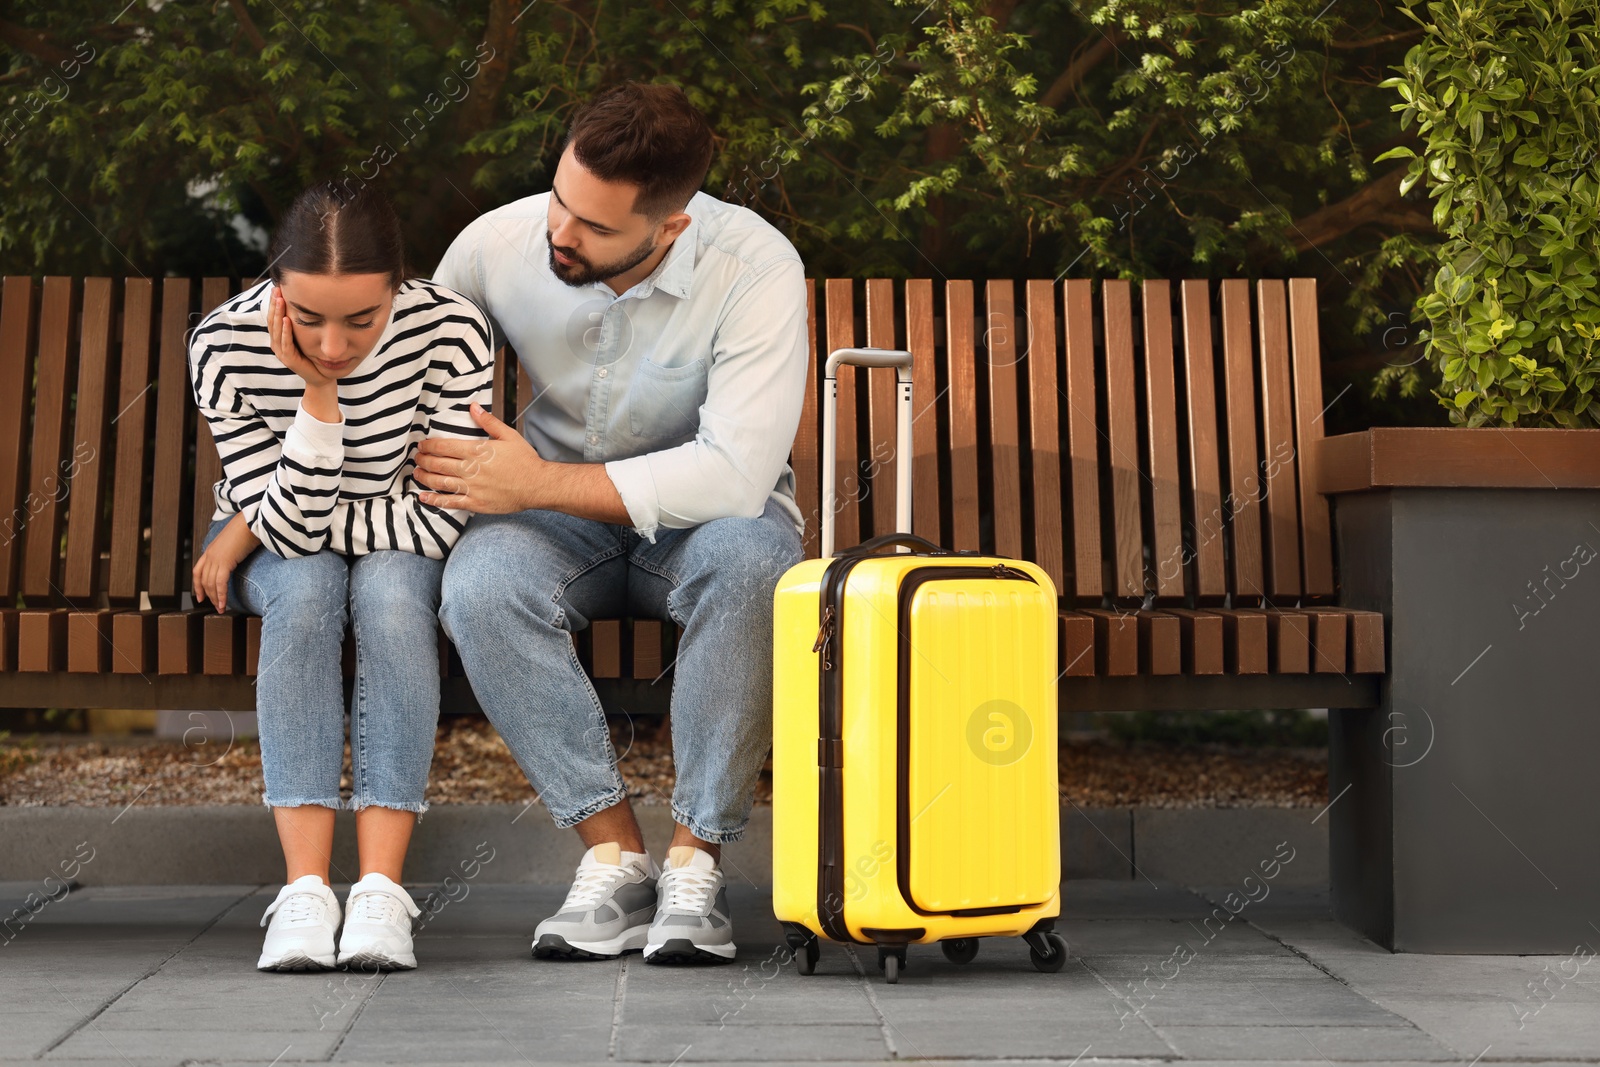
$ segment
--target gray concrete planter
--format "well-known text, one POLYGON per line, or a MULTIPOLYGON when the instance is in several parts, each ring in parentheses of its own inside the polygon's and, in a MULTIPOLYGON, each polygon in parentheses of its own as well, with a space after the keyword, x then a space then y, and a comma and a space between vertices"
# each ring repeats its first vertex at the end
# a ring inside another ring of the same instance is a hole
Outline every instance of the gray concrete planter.
POLYGON ((1395 951, 1451 953, 1565 953, 1600 942, 1600 809, 1595 764, 1600 752, 1600 430, 1380 429, 1326 440, 1318 457, 1318 485, 1336 496, 1334 508, 1342 604, 1383 612, 1388 622, 1388 663, 1380 708, 1331 712, 1329 849, 1334 913, 1341 921, 1395 951))

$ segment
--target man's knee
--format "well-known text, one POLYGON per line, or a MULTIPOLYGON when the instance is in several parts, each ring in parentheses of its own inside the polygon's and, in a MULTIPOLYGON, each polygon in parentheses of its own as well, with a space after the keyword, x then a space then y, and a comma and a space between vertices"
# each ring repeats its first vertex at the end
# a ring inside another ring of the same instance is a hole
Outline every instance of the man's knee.
POLYGON ((758 606, 770 614, 773 593, 784 574, 803 558, 803 545, 793 527, 784 520, 775 521, 770 511, 759 518, 732 517, 713 520, 698 527, 683 584, 685 593, 711 595, 728 611, 758 606))
POLYGON ((543 589, 539 569, 521 553, 504 550, 493 536, 473 536, 475 527, 470 525, 447 558, 441 584, 439 618, 450 640, 458 642, 486 629, 503 630, 510 618, 531 615, 534 619, 552 625, 556 620, 558 609, 553 600, 553 590, 543 589))

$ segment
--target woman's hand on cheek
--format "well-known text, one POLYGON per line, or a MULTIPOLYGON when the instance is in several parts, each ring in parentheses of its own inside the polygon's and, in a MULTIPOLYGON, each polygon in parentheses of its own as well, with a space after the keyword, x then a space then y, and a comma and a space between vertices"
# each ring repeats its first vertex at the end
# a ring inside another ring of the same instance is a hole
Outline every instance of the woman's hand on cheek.
POLYGON ((281 289, 274 286, 269 306, 268 323, 269 338, 272 350, 278 360, 302 378, 308 387, 324 387, 334 384, 334 380, 323 374, 301 350, 294 335, 292 323, 287 314, 287 305, 281 289))

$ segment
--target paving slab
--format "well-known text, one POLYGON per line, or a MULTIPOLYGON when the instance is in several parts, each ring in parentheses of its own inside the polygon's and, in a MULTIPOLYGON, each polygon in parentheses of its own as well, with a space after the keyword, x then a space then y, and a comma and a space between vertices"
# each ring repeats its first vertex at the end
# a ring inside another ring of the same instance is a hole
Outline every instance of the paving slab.
POLYGON ((1019 939, 985 939, 971 964, 951 964, 935 946, 911 946, 900 983, 885 984, 872 951, 826 943, 815 975, 799 976, 771 913, 770 891, 736 881, 729 894, 741 948, 733 964, 699 968, 655 968, 635 955, 620 961, 560 963, 529 958, 532 928, 561 903, 563 887, 466 881, 452 886, 418 938, 417 972, 266 975, 255 972, 261 914, 278 886, 89 886, 45 907, 0 950, 0 1060, 147 1067, 195 1062, 267 1065, 331 1060, 346 1064, 720 1062, 864 1064, 911 1058, 937 1063, 1184 1064, 1528 1062, 1600 1063, 1600 969, 1562 957, 1393 956, 1331 922, 1325 891, 1283 885, 1222 920, 1216 911, 1230 889, 1137 879, 1070 882, 1063 887, 1072 957, 1058 974, 1037 973, 1019 939))

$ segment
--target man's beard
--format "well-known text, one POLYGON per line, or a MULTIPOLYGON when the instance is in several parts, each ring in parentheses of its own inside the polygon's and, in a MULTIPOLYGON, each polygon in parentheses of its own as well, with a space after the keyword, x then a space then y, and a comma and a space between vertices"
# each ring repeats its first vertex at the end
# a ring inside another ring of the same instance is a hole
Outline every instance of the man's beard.
POLYGON ((657 246, 649 240, 621 259, 613 263, 597 267, 573 252, 562 248, 562 254, 577 262, 570 265, 563 264, 556 260, 553 241, 547 232, 547 244, 551 271, 559 280, 572 287, 587 287, 597 282, 608 281, 636 267, 656 251, 657 246))

